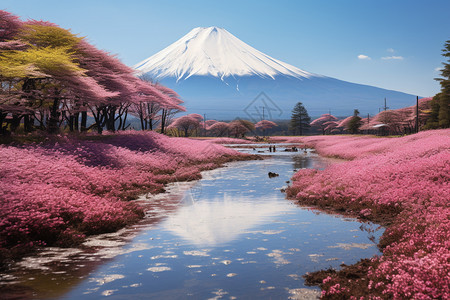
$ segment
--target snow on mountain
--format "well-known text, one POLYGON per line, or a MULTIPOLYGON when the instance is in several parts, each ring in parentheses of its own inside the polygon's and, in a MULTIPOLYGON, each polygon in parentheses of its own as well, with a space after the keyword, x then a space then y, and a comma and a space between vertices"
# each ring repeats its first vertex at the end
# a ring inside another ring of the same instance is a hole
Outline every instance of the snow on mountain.
POLYGON ((334 115, 349 116, 356 107, 362 114, 377 113, 384 103, 384 98, 388 99, 389 106, 393 109, 414 105, 415 96, 396 91, 348 82, 308 72, 268 56, 243 42, 224 29, 216 27, 200 27, 194 29, 177 41, 166 48, 134 66, 137 72, 173 89, 180 95, 189 113, 205 114, 210 118, 223 119, 246 118, 258 122, 261 118, 260 113, 263 106, 266 113, 265 118, 274 119, 289 119, 292 109, 297 102, 301 101, 312 116, 318 116, 331 110, 334 115))
POLYGON ((300 79, 318 75, 307 72, 288 64, 273 58, 259 51, 240 40, 223 28, 213 27, 199 27, 194 29, 177 41, 161 51, 134 66, 139 72, 148 74, 156 80, 167 77, 175 77, 177 81, 189 78, 194 75, 211 76, 217 77, 222 79, 229 76, 241 76, 256 75, 263 78, 269 77, 273 79, 278 75, 285 75, 294 77, 300 79))

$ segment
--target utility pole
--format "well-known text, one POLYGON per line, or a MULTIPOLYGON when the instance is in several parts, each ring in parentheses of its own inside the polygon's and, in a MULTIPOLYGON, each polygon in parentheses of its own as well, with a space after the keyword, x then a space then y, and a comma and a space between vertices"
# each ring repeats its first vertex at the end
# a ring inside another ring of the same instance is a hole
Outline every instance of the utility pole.
POLYGON ((419 98, 417 95, 416 102, 416 113, 415 126, 415 130, 417 134, 419 131, 419 98))
POLYGON ((204 137, 206 137, 206 114, 204 114, 204 124, 203 129, 204 137))
POLYGON ((384 98, 384 111, 386 111, 389 107, 386 106, 386 98, 384 98))
POLYGON ((262 119, 260 120, 264 120, 265 118, 265 106, 263 106, 261 107, 263 111, 262 115, 262 119))
POLYGON ((367 116, 368 121, 368 125, 370 122, 370 117, 369 112, 367 116))

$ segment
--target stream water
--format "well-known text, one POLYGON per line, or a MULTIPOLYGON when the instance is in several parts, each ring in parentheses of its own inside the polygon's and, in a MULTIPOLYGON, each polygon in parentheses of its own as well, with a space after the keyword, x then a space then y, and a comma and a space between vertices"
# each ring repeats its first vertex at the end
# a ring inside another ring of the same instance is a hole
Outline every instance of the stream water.
MULTIPOLYGON (((286 199, 281 191, 294 173, 294 169, 307 168, 324 169, 329 162, 308 150, 307 152, 275 152, 270 159, 229 163, 227 167, 205 172, 201 181, 171 184, 168 193, 144 197, 138 201, 148 207, 148 216, 139 224, 112 234, 106 234, 90 238, 82 248, 72 249, 51 248, 19 263, 11 273, 2 275, 2 282, 12 287, 9 297, 73 299, 251 299, 257 298, 270 299, 313 299, 319 295, 318 288, 305 286, 302 277, 305 273, 331 267, 338 268, 341 263, 350 264, 379 253, 376 247, 376 243, 383 230, 375 224, 363 223, 337 215, 331 215, 306 207, 301 207, 286 199), (279 177, 269 178, 268 172, 278 173, 279 177)), ((257 153, 259 149, 241 148, 243 152, 257 153)))

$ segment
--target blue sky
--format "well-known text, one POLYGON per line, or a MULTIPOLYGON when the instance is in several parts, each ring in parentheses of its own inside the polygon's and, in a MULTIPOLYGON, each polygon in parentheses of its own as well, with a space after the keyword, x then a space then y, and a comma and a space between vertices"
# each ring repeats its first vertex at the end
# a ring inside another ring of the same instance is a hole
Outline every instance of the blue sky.
POLYGON ((206 26, 221 26, 253 47, 271 56, 307 71, 359 83, 430 97, 440 91, 440 85, 433 79, 439 76, 438 68, 442 67, 441 50, 445 41, 450 39, 450 0, 444 0, 383 0, 371 1, 367 0, 253 1, 204 1, 84 0, 73 1, 65 0, 1 0, 0 7, 25 19, 40 19, 53 22, 87 38, 98 47, 115 54, 125 63, 131 66, 161 50, 190 31, 193 27, 206 26))

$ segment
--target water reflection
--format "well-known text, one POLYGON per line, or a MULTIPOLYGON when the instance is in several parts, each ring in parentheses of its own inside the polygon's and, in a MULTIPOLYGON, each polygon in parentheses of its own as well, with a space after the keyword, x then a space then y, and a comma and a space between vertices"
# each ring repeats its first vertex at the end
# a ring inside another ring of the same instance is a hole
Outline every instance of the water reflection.
POLYGON ((294 163, 294 169, 297 169, 312 168, 313 162, 309 157, 301 155, 294 155, 293 154, 292 159, 294 163))
MULTIPOLYGON (((57 297, 67 299, 97 299, 106 297, 117 299, 133 299, 137 298, 156 299, 259 298, 316 297, 318 292, 304 286, 302 275, 309 272, 330 267, 338 267, 342 263, 351 264, 362 258, 378 253, 374 243, 383 231, 367 225, 363 226, 352 219, 343 218, 296 206, 293 202, 287 201, 284 194, 280 192, 294 173, 293 169, 308 168, 323 169, 328 163, 310 151, 294 153, 276 152, 270 159, 230 163, 228 167, 205 172, 201 181, 188 183, 189 189, 183 184, 173 184, 173 193, 144 197, 140 201, 147 209, 147 218, 140 223, 121 232, 93 237, 84 244, 84 248, 53 262, 46 262, 42 257, 53 256, 58 257, 58 250, 51 254, 42 253, 18 268, 15 279, 23 290, 29 288, 35 294, 23 298, 38 298, 57 297), (268 172, 279 173, 279 177, 269 178, 268 172), (41 266, 50 268, 37 270, 41 266)), ((247 153, 258 152, 250 148, 246 148, 247 153)))
POLYGON ((248 230, 258 225, 266 222, 271 217, 296 209, 296 208, 285 201, 270 201, 270 198, 259 198, 244 196, 232 196, 226 193, 221 197, 215 197, 206 201, 198 201, 182 207, 174 214, 169 216, 162 224, 162 228, 172 233, 197 246, 216 246, 225 244, 236 239, 248 230))

